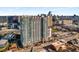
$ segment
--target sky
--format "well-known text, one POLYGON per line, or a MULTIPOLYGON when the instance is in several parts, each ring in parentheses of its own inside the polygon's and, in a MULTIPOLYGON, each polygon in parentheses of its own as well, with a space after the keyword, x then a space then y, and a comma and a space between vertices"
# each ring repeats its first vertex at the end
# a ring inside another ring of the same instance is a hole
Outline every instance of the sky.
POLYGON ((0 15, 33 15, 44 14, 42 13, 47 14, 48 14, 49 11, 51 11, 53 15, 75 15, 73 14, 79 15, 79 7, 0 7, 0 15))

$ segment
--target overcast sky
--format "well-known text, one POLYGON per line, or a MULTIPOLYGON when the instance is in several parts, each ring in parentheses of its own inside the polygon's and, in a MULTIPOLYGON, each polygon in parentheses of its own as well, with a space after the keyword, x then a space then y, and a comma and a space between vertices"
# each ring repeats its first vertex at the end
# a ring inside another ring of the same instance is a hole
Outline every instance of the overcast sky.
POLYGON ((32 15, 43 14, 41 13, 47 14, 50 10, 54 16, 54 14, 57 15, 71 15, 75 14, 79 15, 79 8, 77 7, 0 7, 0 15, 32 15))

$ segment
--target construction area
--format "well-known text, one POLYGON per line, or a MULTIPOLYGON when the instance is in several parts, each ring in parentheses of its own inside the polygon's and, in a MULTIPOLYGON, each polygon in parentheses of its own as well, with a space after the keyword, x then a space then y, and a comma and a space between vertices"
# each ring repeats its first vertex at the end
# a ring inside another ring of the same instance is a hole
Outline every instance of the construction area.
POLYGON ((72 16, 52 16, 51 12, 50 12, 46 15, 47 14, 43 14, 35 16, 21 15, 23 16, 1 16, 0 31, 0 52, 79 52, 79 27, 77 18, 75 19, 75 17, 78 17, 76 16, 73 18, 74 17, 72 16), (77 21, 74 22, 74 20, 75 20, 77 21), (4 20, 5 18, 5 21, 3 21, 4 20), (73 21, 72 19, 73 19, 74 19, 73 21), (2 24, 2 20, 3 22, 2 24))
POLYGON ((47 41, 37 43, 30 46, 31 45, 24 47, 26 48, 18 50, 16 51, 27 52, 79 52, 79 33, 73 32, 72 33, 72 34, 68 32, 59 32, 61 33, 60 35, 58 31, 55 35, 57 35, 57 37, 53 37, 52 35, 52 39, 50 39, 47 41))

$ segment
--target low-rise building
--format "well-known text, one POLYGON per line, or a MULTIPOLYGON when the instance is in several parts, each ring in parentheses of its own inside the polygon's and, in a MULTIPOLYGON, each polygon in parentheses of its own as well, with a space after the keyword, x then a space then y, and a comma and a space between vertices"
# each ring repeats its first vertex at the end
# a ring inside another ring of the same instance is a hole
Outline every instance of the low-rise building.
POLYGON ((74 20, 66 19, 64 20, 63 21, 63 25, 72 25, 73 21, 74 20))

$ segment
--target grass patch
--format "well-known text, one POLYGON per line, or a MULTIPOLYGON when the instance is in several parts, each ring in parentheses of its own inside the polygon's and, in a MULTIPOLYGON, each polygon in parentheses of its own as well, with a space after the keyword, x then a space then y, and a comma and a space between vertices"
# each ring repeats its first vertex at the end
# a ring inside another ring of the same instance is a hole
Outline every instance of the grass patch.
POLYGON ((58 30, 56 28, 52 28, 52 32, 57 32, 58 30))

